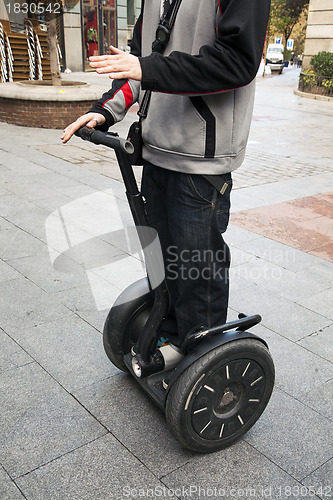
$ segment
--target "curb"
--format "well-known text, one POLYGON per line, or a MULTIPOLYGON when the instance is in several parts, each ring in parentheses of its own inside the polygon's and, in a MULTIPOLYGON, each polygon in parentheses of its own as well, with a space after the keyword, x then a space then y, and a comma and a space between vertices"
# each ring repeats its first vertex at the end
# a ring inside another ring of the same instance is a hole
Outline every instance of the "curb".
POLYGON ((91 107, 102 95, 105 88, 99 85, 78 82, 74 85, 65 84, 58 87, 39 85, 28 85, 21 82, 15 82, 13 83, 4 83, 0 84, 0 122, 5 122, 21 126, 29 126, 37 128, 45 128, 62 129, 74 121, 80 116, 88 111, 91 107))
POLYGON ((298 90, 294 90, 294 94, 305 98, 323 101, 328 101, 333 102, 333 97, 325 96, 317 94, 314 94, 302 92, 298 90))
POLYGON ((65 102, 88 101, 93 101, 98 100, 101 96, 101 86, 82 82, 77 82, 77 85, 69 86, 65 84, 59 87, 39 85, 30 86, 20 82, 15 82, 13 83, 4 83, 0 84, 0 98, 9 99, 17 99, 27 101, 59 101, 65 102))

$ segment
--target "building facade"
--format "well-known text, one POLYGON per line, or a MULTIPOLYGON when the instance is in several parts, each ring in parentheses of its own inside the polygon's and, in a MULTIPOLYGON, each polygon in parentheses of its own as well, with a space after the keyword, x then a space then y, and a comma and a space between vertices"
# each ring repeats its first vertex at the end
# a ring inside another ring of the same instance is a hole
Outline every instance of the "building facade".
POLYGON ((303 70, 309 69, 311 58, 315 55, 322 51, 333 52, 333 0, 310 0, 306 37, 303 60, 303 70))
MULTIPOLYGON (((52 0, 55 10, 60 12, 58 20, 58 37, 62 55, 62 70, 68 68, 72 71, 83 71, 88 69, 88 58, 92 55, 105 54, 111 44, 125 50, 131 39, 134 24, 140 12, 141 0, 52 0)), ((10 21, 13 31, 19 32, 24 30, 25 18, 37 19, 41 24, 45 24, 47 20, 47 4, 37 0, 27 0, 23 3, 16 0, 0 0, 0 19, 10 21)))

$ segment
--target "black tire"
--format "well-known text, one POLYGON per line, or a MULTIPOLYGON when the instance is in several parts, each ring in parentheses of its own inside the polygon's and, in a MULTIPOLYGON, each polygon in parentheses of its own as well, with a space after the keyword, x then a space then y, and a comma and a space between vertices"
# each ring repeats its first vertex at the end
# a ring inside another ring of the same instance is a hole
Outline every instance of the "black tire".
POLYGON ((213 452, 230 446, 248 431, 258 419, 264 410, 270 398, 273 389, 275 375, 273 362, 269 352, 263 343, 255 339, 240 339, 221 346, 209 352, 190 365, 171 388, 167 398, 166 407, 166 416, 169 427, 176 438, 185 448, 198 452, 213 452))
POLYGON ((139 335, 147 320, 152 306, 134 312, 133 317, 130 317, 128 323, 123 328, 117 329, 113 326, 112 318, 108 317, 105 323, 103 333, 103 341, 104 349, 109 359, 116 367, 125 372, 129 372, 123 360, 123 356, 131 351, 132 346, 138 341, 139 335))
MULTIPOLYGON (((142 289, 143 295, 135 299, 124 301, 124 293, 130 296, 131 290, 131 286, 122 294, 111 309, 104 324, 103 335, 103 341, 104 349, 109 359, 116 367, 125 372, 128 371, 123 359, 124 354, 129 353, 132 347, 138 340, 140 333, 143 329, 149 316, 153 303, 153 299, 150 292, 145 292, 144 283, 137 282, 142 289)), ((137 285, 134 283, 133 288, 137 285)))

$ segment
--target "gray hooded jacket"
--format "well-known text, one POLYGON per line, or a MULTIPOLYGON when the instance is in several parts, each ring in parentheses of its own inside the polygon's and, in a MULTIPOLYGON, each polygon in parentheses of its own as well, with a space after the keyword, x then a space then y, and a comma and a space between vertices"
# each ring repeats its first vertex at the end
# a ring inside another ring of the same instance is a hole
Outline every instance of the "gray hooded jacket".
POLYGON ((182 0, 169 42, 163 54, 152 53, 152 44, 160 17, 160 0, 145 0, 143 10, 136 25, 133 40, 132 53, 140 57, 143 77, 141 83, 130 80, 115 80, 111 89, 91 110, 103 113, 107 120, 105 128, 122 119, 130 105, 141 98, 145 89, 153 90, 147 118, 143 121, 143 158, 163 168, 189 173, 213 175, 230 172, 238 168, 244 159, 253 109, 255 85, 254 81, 261 60, 271 0, 182 0))

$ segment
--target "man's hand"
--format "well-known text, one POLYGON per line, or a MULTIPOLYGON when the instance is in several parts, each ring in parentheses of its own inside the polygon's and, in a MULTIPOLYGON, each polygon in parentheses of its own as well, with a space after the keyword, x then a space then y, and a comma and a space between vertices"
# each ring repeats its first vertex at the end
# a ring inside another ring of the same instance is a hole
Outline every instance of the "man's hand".
POLYGON ((61 139, 64 144, 68 142, 73 135, 77 130, 85 125, 90 128, 93 128, 104 123, 106 120, 103 114, 90 112, 90 113, 85 114, 80 117, 74 122, 69 125, 63 130, 63 134, 61 139))
POLYGON ((142 81, 142 72, 140 63, 138 57, 130 54, 112 46, 110 46, 111 55, 93 56, 89 57, 90 66, 95 69, 98 74, 109 74, 109 78, 114 79, 120 79, 127 78, 139 81, 142 81))

